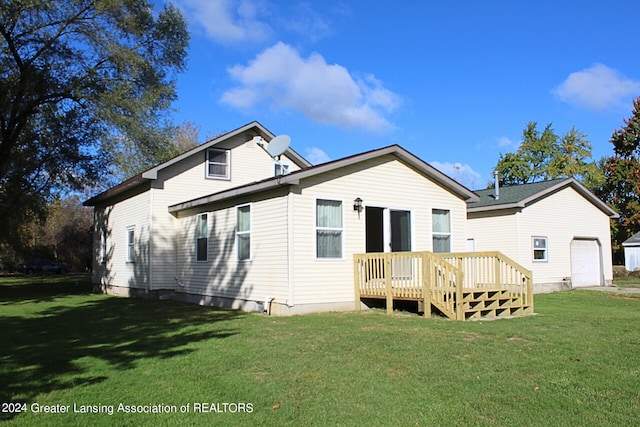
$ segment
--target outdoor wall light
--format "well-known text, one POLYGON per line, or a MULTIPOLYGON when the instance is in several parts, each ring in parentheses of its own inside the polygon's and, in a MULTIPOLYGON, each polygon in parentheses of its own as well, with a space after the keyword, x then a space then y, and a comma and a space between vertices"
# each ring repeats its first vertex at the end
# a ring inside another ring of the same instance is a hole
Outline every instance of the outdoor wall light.
POLYGON ((354 201, 354 206, 353 204, 354 211, 356 211, 358 212, 358 216, 363 209, 362 202, 364 201, 359 197, 357 197, 354 201))

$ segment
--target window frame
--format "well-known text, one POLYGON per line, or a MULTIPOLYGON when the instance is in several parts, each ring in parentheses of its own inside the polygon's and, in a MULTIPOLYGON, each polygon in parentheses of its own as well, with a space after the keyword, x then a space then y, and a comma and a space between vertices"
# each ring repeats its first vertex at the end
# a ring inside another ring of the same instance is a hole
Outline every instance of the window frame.
POLYGON ((200 213, 196 216, 195 237, 195 258, 196 262, 208 262, 209 236, 209 212, 200 213), (204 252, 204 257, 201 257, 201 247, 200 243, 202 240, 205 242, 203 246, 204 252), (203 216, 204 218, 204 222, 206 229, 203 235, 201 226, 203 216))
POLYGON ((548 243, 548 236, 532 236, 531 244, 532 252, 532 261, 537 263, 542 262, 548 262, 549 258, 548 253, 549 246, 548 243), (536 240, 540 240, 544 241, 544 248, 540 249, 541 248, 536 248, 536 240), (545 256, 542 258, 536 258, 536 251, 542 251, 545 256))
POLYGON ((252 211, 250 202, 245 204, 239 205, 236 206, 235 243, 236 243, 236 261, 242 262, 251 261, 252 257, 251 242, 251 227, 252 229, 251 211, 252 211), (248 224, 248 229, 244 230, 239 230, 240 223, 239 222, 239 215, 240 209, 248 208, 249 221, 248 224), (248 256, 242 258, 241 255, 240 238, 248 235, 248 256))
POLYGON ((315 234, 314 243, 315 243, 314 247, 315 259, 321 261, 344 260, 345 246, 345 210, 344 208, 345 204, 344 200, 327 197, 316 197, 314 205, 314 236, 315 234), (341 227, 322 227, 318 226, 318 203, 321 201, 336 202, 340 203, 340 211, 341 227), (320 230, 327 231, 340 231, 340 255, 336 257, 319 256, 318 249, 318 238, 320 230))
POLYGON ((128 226, 126 229, 126 263, 135 263, 135 226, 128 226))
POLYGON ((452 210, 445 208, 432 208, 431 211, 432 235, 432 251, 435 253, 450 253, 452 249, 452 235, 453 237, 452 228, 452 210), (434 219, 434 215, 436 211, 448 213, 448 218, 449 222, 448 227, 449 231, 447 232, 434 231, 435 222, 434 219), (448 237, 449 251, 447 252, 436 252, 435 243, 435 236, 448 237))
POLYGON ((231 172, 231 151, 227 149, 213 148, 208 148, 205 152, 205 178, 210 179, 229 180, 231 172), (210 153, 213 152, 220 153, 224 153, 226 158, 226 163, 216 162, 212 162, 210 159, 210 153), (226 174, 210 174, 210 165, 224 165, 226 168, 226 174))
POLYGON ((106 227, 101 227, 100 232, 100 264, 105 265, 107 261, 107 231, 106 227))

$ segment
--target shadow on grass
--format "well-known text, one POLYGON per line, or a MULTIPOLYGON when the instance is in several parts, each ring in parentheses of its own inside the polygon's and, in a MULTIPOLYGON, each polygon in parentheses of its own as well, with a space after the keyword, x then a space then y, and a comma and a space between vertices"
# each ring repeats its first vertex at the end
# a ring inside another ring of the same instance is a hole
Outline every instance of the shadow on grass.
POLYGON ((0 402, 31 402, 39 395, 57 390, 101 382, 107 379, 104 369, 91 370, 81 358, 94 358, 108 363, 113 369, 124 370, 132 368, 146 359, 164 359, 192 352, 188 345, 205 340, 226 338, 239 332, 225 327, 219 323, 245 315, 241 312, 170 301, 154 301, 121 298, 89 294, 87 285, 78 286, 73 280, 44 287, 40 284, 12 285, 10 292, 2 285, 0 308, 5 305, 9 309, 0 311, 0 328, 2 336, 0 352, 0 402), (65 297, 59 297, 66 288, 65 297))
POLYGON ((90 294, 92 291, 91 276, 87 274, 72 274, 68 275, 19 275, 0 278, 0 304, 4 302, 42 302, 51 301, 56 298, 62 296, 71 295, 90 294))

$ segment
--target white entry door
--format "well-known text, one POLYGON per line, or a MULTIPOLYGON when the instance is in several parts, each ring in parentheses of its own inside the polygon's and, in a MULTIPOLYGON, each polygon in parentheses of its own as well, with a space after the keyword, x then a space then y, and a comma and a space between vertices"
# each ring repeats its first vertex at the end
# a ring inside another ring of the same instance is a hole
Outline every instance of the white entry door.
POLYGON ((571 274, 572 288, 600 286, 602 274, 601 267, 601 261, 600 246, 597 240, 581 240, 576 239, 571 242, 571 274))

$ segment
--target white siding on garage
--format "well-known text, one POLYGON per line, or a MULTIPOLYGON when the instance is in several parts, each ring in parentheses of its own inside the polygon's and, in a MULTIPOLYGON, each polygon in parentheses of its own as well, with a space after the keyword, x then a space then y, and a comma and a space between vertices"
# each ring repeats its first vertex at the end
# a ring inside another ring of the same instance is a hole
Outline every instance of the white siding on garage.
POLYGON ((474 238, 475 251, 499 251, 512 259, 517 261, 520 255, 519 251, 520 239, 518 232, 518 216, 522 214, 516 210, 510 210, 507 212, 485 212, 469 213, 467 227, 468 238, 474 238))
POLYGON ((611 254, 610 229, 610 221, 608 216, 570 187, 566 187, 561 190, 528 206, 524 211, 519 226, 521 236, 543 236, 548 238, 548 262, 532 262, 532 249, 521 244, 520 261, 524 266, 533 270, 534 282, 543 283, 555 283, 562 282, 563 278, 572 276, 571 263, 571 242, 575 239, 585 239, 598 240, 601 245, 603 261, 603 272, 605 280, 611 281, 613 276, 611 254))

